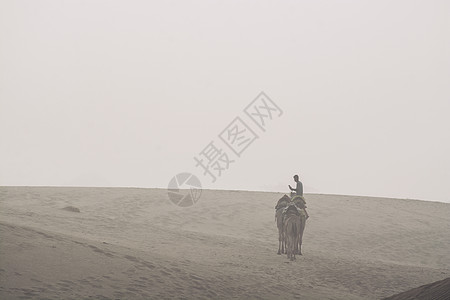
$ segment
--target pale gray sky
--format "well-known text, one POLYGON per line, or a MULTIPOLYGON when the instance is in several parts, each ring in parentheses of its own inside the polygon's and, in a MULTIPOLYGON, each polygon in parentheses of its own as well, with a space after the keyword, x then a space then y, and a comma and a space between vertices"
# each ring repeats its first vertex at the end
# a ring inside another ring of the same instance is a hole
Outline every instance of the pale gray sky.
POLYGON ((110 1, 2 1, 0 5, 0 185, 60 185, 165 187, 174 175, 181 172, 191 172, 197 175, 205 188, 286 191, 294 173, 298 173, 305 186, 305 192, 313 192, 398 197, 450 202, 450 119, 450 1, 110 1), (217 136, 262 90, 285 111, 213 184, 195 165, 194 157, 212 141, 219 141, 217 136))

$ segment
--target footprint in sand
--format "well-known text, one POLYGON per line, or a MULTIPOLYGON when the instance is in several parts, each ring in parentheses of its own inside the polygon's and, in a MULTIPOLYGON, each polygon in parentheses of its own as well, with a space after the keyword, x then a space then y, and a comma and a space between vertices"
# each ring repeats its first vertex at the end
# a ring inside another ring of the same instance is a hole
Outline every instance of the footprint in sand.
POLYGON ((125 288, 129 291, 134 292, 138 292, 140 291, 135 288, 131 287, 130 287, 125 288))
POLYGON ((95 246, 91 245, 88 246, 95 252, 103 254, 106 256, 111 257, 115 256, 113 255, 112 254, 105 251, 95 246))
POLYGON ((126 255, 123 257, 131 261, 135 262, 139 262, 139 261, 136 257, 132 256, 126 255))
POLYGON ((201 281, 204 280, 200 277, 193 274, 190 274, 189 277, 193 280, 197 281, 201 281))
POLYGON ((143 265, 144 265, 150 269, 154 269, 155 267, 156 266, 148 262, 144 262, 143 265))
POLYGON ((76 207, 72 206, 67 206, 62 209, 70 212, 73 212, 80 213, 80 209, 76 207))

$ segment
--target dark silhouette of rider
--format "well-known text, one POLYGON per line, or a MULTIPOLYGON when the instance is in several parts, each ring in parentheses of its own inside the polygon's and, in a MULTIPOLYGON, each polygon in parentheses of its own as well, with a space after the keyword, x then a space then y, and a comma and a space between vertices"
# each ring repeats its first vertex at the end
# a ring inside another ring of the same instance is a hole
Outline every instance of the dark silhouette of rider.
MULTIPOLYGON (((303 196, 303 185, 301 181, 300 182, 299 177, 298 175, 294 175, 293 177, 295 182, 296 182, 296 187, 295 189, 288 185, 290 189, 290 190, 295 192, 296 196, 300 196, 303 200, 306 204, 306 202, 303 196)), ((307 211, 306 210, 306 206, 305 206, 304 210, 306 214, 306 218, 309 218, 309 215, 307 211)))
POLYGON ((302 196, 303 198, 303 185, 301 181, 299 181, 299 177, 298 175, 294 175, 294 180, 296 183, 296 187, 295 189, 293 188, 289 185, 289 187, 291 191, 295 191, 296 195, 302 196))

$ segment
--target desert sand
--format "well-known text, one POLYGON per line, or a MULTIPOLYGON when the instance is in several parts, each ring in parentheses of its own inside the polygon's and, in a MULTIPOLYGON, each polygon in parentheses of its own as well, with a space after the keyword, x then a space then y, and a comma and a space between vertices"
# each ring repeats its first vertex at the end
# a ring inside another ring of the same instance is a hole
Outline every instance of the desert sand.
POLYGON ((436 300, 446 300, 450 299, 450 277, 443 280, 436 282, 424 285, 417 288, 412 289, 408 291, 397 294, 390 297, 384 298, 384 300, 415 300, 419 299, 436 300))
POLYGON ((180 208, 171 203, 165 189, 45 187, 0 187, 0 299, 185 299, 381 299, 426 284, 450 277, 450 204, 424 201, 333 195, 306 194, 310 217, 307 222, 303 240, 303 256, 292 262, 283 255, 277 255, 278 237, 274 216, 274 206, 283 193, 204 190, 200 201, 192 207, 180 208))

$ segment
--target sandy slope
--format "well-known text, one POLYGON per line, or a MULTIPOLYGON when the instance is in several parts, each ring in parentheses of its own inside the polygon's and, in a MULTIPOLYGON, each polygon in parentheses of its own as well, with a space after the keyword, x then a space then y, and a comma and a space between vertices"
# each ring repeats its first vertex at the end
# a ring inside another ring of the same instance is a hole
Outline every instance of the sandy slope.
POLYGON ((425 285, 419 287, 384 299, 385 300, 412 300, 423 299, 442 300, 446 300, 450 299, 450 277, 443 280, 425 285))
POLYGON ((200 202, 192 207, 183 209, 170 204, 165 190, 152 189, 100 188, 52 188, 0 187, 0 299, 49 298, 53 299, 106 298, 231 298, 374 299, 385 297, 450 276, 450 204, 406 200, 324 195, 307 195, 310 217, 304 236, 304 256, 290 263, 285 257, 276 255, 278 245, 273 206, 283 194, 255 192, 204 191, 200 202), (68 206, 78 208, 80 212, 63 210, 68 206))

